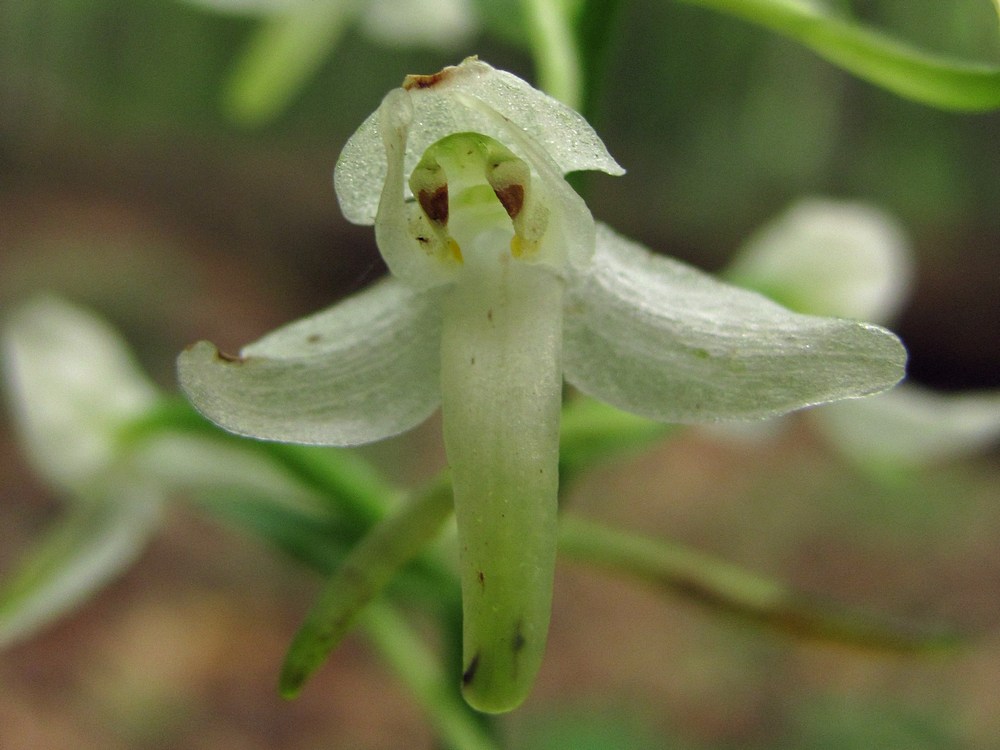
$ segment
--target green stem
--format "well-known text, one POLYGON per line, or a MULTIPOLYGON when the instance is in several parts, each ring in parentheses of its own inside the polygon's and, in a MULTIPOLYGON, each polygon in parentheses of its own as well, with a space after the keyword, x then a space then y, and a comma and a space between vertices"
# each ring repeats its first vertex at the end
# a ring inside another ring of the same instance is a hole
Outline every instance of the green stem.
POLYGON ((364 613, 362 626, 366 635, 420 705, 442 739, 454 750, 498 750, 499 746, 486 734, 482 725, 461 700, 457 691, 448 687, 453 682, 443 672, 438 662, 401 616, 390 606, 382 602, 373 602, 364 613))
POLYGON ((578 518, 562 517, 560 524, 559 549, 565 556, 619 573, 624 573, 657 587, 671 590, 745 619, 795 634, 879 650, 910 652, 931 650, 955 645, 958 639, 953 633, 925 631, 904 623, 890 623, 876 620, 869 614, 850 610, 804 594, 782 584, 774 582, 712 557, 663 540, 655 540, 612 529, 578 518))
POLYGON ((724 12, 760 25, 787 36, 808 47, 823 58, 855 75, 900 95, 928 105, 957 110, 986 111, 1000 107, 1000 67, 959 61, 924 52, 875 30, 831 15, 819 5, 791 0, 681 0, 689 4, 724 12))
POLYGON ((373 529, 348 555, 327 583, 290 646, 280 679, 280 693, 287 698, 295 697, 311 674, 317 669, 346 634, 363 608, 372 602, 401 569, 421 552, 438 534, 452 510, 452 496, 446 473, 436 484, 373 529))
POLYGON ((579 109, 583 102, 583 86, 581 60, 574 33, 572 21, 565 0, 521 0, 529 36, 529 41, 536 64, 540 88, 573 109, 579 109))
POLYGON ((133 450, 143 441, 157 437, 165 431, 198 435, 262 454, 285 469, 290 475, 332 502, 331 506, 347 521, 365 530, 385 516, 388 499, 398 494, 364 459, 349 450, 324 448, 246 439, 226 432, 203 417, 184 399, 177 397, 164 397, 153 407, 123 427, 118 436, 124 450, 133 450))
POLYGON ((607 68, 613 44, 617 38, 616 31, 621 9, 621 0, 583 0, 576 35, 578 49, 586 50, 586 55, 582 55, 583 93, 580 111, 591 124, 600 131, 600 102, 604 89, 607 68))
POLYGON ((277 116, 335 47, 346 25, 354 13, 355 0, 314 0, 289 11, 263 21, 254 34, 230 79, 224 104, 229 115, 237 122, 248 126, 259 125, 277 116))

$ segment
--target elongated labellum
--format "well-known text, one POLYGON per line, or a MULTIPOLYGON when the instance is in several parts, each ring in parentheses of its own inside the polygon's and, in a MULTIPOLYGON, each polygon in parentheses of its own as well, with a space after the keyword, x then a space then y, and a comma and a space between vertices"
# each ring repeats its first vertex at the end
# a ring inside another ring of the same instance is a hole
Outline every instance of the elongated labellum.
POLYGON ((555 556, 561 368, 560 364, 562 283, 556 276, 501 257, 488 259, 489 273, 477 273, 455 287, 446 303, 442 342, 442 385, 444 430, 447 454, 452 468, 460 550, 464 620, 464 659, 463 690, 468 703, 479 710, 494 712, 511 710, 527 696, 542 659, 550 613, 555 556))
POLYGON ((538 225, 524 221, 530 179, 526 166, 495 141, 475 134, 459 134, 432 145, 409 181, 425 217, 439 235, 438 247, 451 249, 432 254, 448 263, 457 263, 455 282, 445 294, 441 348, 443 417, 446 450, 452 469, 462 575, 464 630, 463 691, 468 702, 480 711, 499 712, 514 708, 527 696, 542 660, 550 614, 556 546, 556 522, 562 370, 561 366, 563 281, 547 267, 530 262, 538 225))

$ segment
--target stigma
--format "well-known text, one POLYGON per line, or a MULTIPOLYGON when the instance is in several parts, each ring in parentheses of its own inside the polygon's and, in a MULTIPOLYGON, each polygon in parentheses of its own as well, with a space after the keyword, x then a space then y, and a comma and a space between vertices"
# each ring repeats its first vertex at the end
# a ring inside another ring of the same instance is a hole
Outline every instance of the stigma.
POLYGON ((489 253, 501 246, 509 257, 529 262, 539 255, 548 222, 548 212, 532 187, 531 172, 526 162, 493 138, 478 133, 462 132, 442 138, 427 148, 410 176, 409 185, 415 199, 410 204, 408 220, 410 234, 428 256, 446 265, 463 265, 471 253, 489 253))

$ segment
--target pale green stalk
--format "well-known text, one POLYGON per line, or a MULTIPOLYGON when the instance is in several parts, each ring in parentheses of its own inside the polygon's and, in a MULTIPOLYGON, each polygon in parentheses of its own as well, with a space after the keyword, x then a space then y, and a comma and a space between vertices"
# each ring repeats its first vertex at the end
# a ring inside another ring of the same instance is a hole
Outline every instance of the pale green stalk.
POLYGON ((367 609, 362 619, 362 626, 367 637, 376 647, 380 655, 391 667, 419 704, 444 742, 455 750, 498 750, 498 745, 491 740, 462 704, 453 690, 448 687, 450 680, 443 672, 438 660, 399 614, 387 604, 375 601, 367 609))
POLYGON ((954 633, 916 628, 905 623, 886 622, 869 614, 846 609, 804 594, 786 585, 772 581, 710 556, 664 540, 653 539, 611 529, 579 518, 564 517, 560 520, 559 549, 564 556, 631 576, 660 588, 671 590, 744 619, 800 635, 873 649, 908 652, 932 650, 956 645, 958 639, 954 633))
POLYGON ((236 121, 250 125, 267 121, 283 110, 289 101, 335 47, 344 29, 354 14, 356 0, 315 0, 298 6, 283 14, 264 19, 257 29, 231 77, 226 95, 225 108, 236 121))
POLYGON ((579 109, 583 99, 582 69, 579 50, 575 39, 570 11, 565 0, 520 0, 526 21, 530 43, 537 68, 540 89, 574 109, 579 109))

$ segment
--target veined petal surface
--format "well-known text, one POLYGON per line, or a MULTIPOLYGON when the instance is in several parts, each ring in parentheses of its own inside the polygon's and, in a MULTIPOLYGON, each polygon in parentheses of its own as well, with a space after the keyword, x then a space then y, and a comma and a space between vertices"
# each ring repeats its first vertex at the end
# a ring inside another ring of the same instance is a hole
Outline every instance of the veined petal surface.
POLYGON ((599 225, 596 251, 590 271, 570 282, 565 321, 564 369, 567 380, 582 391, 617 407, 661 421, 678 422, 760 418, 815 404, 879 392, 893 386, 904 375, 905 351, 896 336, 877 326, 838 319, 795 314, 757 294, 718 281, 682 263, 659 256, 599 225))
POLYGON ((213 344, 200 342, 181 354, 178 363, 180 384, 199 412, 228 431, 251 437, 304 444, 355 445, 377 440, 411 429, 429 416, 440 402, 439 369, 440 313, 437 293, 416 293, 391 277, 371 288, 317 314, 289 324, 244 348, 238 358, 221 355, 213 344))
MULTIPOLYGON (((447 135, 462 132, 477 132, 491 137, 504 144, 537 170, 545 169, 559 176, 576 170, 597 170, 619 175, 625 172, 610 155, 597 134, 581 115, 512 74, 497 70, 484 62, 470 57, 459 65, 449 67, 431 76, 410 76, 404 86, 412 100, 414 116, 404 159, 404 174, 410 173, 428 146, 447 135)), ((335 186, 342 211, 349 221, 359 224, 373 224, 377 211, 387 168, 378 110, 367 118, 345 145, 335 169, 335 186)))

